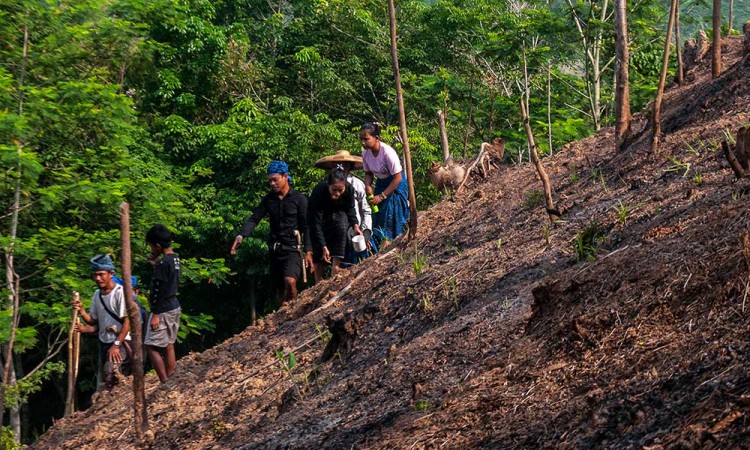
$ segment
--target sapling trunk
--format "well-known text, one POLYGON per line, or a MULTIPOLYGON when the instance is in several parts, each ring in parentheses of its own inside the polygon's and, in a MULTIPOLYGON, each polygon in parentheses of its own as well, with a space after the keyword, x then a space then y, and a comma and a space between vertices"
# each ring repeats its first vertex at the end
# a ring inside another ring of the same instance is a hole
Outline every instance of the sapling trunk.
POLYGON ((394 0, 388 0, 390 29, 392 62, 399 114, 400 131, 402 139, 406 169, 410 215, 408 236, 410 240, 416 237, 417 233, 417 220, 416 199, 413 176, 412 165, 406 122, 404 102, 400 74, 398 59, 396 19, 394 0))
POLYGON ((551 191, 551 185, 549 179, 537 153, 535 142, 529 121, 529 117, 526 108, 523 95, 520 100, 521 112, 523 124, 526 132, 531 159, 536 168, 542 182, 544 190, 546 208, 550 221, 555 222, 559 217, 556 211, 551 191))
POLYGON ((134 400, 133 404, 134 412, 134 427, 139 441, 149 434, 149 428, 145 397, 145 390, 143 364, 143 347, 142 324, 139 308, 134 299, 131 278, 131 252, 130 233, 129 206, 127 202, 123 202, 120 207, 122 259, 122 272, 128 316, 131 326, 131 335, 133 343, 132 359, 133 385, 134 400))
POLYGON ((661 109, 666 82, 667 72, 669 60, 672 33, 673 32, 678 0, 672 0, 671 3, 668 26, 666 32, 665 44, 661 72, 656 97, 654 102, 653 111, 651 119, 652 136, 651 145, 651 151, 654 153, 658 152, 661 136, 661 125, 660 121, 661 109))

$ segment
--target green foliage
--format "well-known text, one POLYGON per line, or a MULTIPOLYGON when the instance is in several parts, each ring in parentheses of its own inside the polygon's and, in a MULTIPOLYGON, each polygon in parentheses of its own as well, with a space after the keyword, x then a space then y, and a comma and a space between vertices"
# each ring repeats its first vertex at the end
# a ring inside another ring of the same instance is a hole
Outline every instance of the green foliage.
POLYGON ((214 332, 216 328, 213 322, 213 317, 209 315, 202 313, 191 315, 182 312, 180 316, 180 326, 178 332, 178 341, 184 341, 190 334, 201 335, 207 332, 214 332))
POLYGON ((20 443, 16 442, 14 432, 8 427, 2 426, 0 429, 0 448, 3 448, 5 450, 18 450, 22 448, 22 446, 20 443))
POLYGON ((627 220, 629 209, 627 205, 618 200, 618 206, 612 206, 612 209, 617 213, 617 219, 619 224, 624 226, 627 220))
MULTIPOLYGON (((21 278, 21 321, 14 348, 25 366, 33 367, 46 357, 50 337, 63 336, 70 319, 70 296, 76 289, 87 306, 95 284, 89 279, 88 258, 99 252, 112 253, 119 267, 119 204, 130 202, 134 271, 147 287, 151 271, 142 239, 149 226, 162 222, 175 231, 184 269, 180 299, 183 309, 179 353, 201 350, 242 330, 249 322, 249 285, 258 299, 273 297, 267 269, 267 223, 263 221, 233 259, 226 260, 231 240, 267 190, 265 169, 272 159, 284 159, 290 164, 296 190, 307 192, 326 174, 311 163, 341 148, 359 155, 358 126, 374 119, 384 125, 383 139, 401 152, 385 3, 368 0, 309 1, 280 3, 195 0, 87 0, 73 3, 0 0, 0 193, 0 248, 16 254, 16 271, 21 278), (8 238, 17 181, 21 200, 17 240, 8 238), (29 28, 28 60, 22 58, 24 26, 29 28)), ((518 98, 528 87, 530 122, 542 155, 593 132, 586 92, 593 77, 570 13, 584 17, 586 39, 601 34, 602 64, 613 57, 611 22, 598 19, 603 2, 531 2, 520 8, 513 3, 478 0, 473 2, 408 0, 399 4, 399 49, 418 208, 426 208, 443 197, 429 183, 428 164, 442 158, 435 116, 438 109, 445 111, 452 156, 473 158, 484 141, 504 137, 509 161, 527 160, 526 139, 519 117, 518 98), (552 131, 552 144, 540 138, 552 131), (551 84, 547 111, 547 77, 551 84)), ((652 99, 664 44, 660 40, 665 5, 649 0, 628 6, 631 35, 631 94, 635 111, 652 99)), ((611 122, 612 63, 601 73, 603 123, 611 122)), ((13 312, 4 304, 0 310, 0 343, 9 340, 13 312)), ((415 248, 411 264, 416 276, 424 273, 428 258, 415 248)), ((444 282, 445 295, 458 307, 457 283, 452 278, 444 282)), ((581 237, 581 255, 587 258, 598 239, 581 237)), ((525 209, 541 204, 542 192, 526 193, 525 209)), ((602 172, 591 175, 606 188, 602 172)), ((574 168, 570 180, 577 183, 579 176, 574 168)), ((41 379, 59 383, 49 374, 41 379)))
POLYGON ((523 208, 527 211, 531 211, 541 205, 543 200, 544 196, 543 192, 536 190, 532 190, 534 191, 529 191, 524 193, 525 198, 523 204, 523 208))
POLYGON ((605 237, 604 233, 600 230, 598 224, 594 223, 590 223, 587 227, 577 234, 573 242, 574 252, 577 261, 587 260, 592 261, 596 261, 596 253, 600 245, 603 241, 605 237))
POLYGON ((415 246, 414 253, 412 263, 413 270, 416 277, 422 274, 426 267, 427 261, 427 256, 423 253, 419 251, 416 245, 415 246))
POLYGON ((292 352, 287 353, 289 354, 284 354, 282 350, 276 350, 275 355, 277 359, 281 364, 283 369, 291 374, 292 369, 296 366, 296 355, 292 352))
POLYGON ((30 395, 40 391, 43 383, 47 381, 55 375, 59 375, 64 373, 66 369, 66 364, 62 362, 48 362, 43 367, 20 380, 16 384, 10 385, 6 388, 5 395, 5 400, 6 404, 26 403, 30 395))

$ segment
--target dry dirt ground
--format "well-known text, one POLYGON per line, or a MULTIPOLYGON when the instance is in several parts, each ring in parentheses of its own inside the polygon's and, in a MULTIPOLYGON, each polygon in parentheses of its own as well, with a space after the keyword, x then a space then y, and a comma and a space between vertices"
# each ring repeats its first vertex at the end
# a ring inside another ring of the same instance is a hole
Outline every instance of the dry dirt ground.
POLYGON ((750 446, 750 341, 750 248, 743 246, 742 235, 750 230, 750 181, 736 181, 720 149, 720 141, 750 121, 750 58, 742 59, 742 42, 735 39, 726 41, 725 72, 717 81, 710 78, 710 60, 695 68, 686 87, 670 86, 665 99, 663 146, 659 154, 651 154, 645 120, 637 118, 634 139, 626 152, 614 153, 612 129, 571 145, 544 161, 563 219, 552 226, 539 202, 541 186, 530 164, 492 169, 488 180, 474 179, 459 199, 444 201, 420 214, 418 242, 386 252, 303 293, 297 302, 215 348, 180 359, 175 376, 161 387, 152 375, 147 378, 148 415, 155 438, 139 444, 133 432, 130 384, 98 398, 90 409, 58 422, 32 447, 56 449, 173 448, 177 449, 386 448, 540 448, 599 449, 738 448, 750 446), (286 371, 274 352, 294 353, 295 365, 286 371))

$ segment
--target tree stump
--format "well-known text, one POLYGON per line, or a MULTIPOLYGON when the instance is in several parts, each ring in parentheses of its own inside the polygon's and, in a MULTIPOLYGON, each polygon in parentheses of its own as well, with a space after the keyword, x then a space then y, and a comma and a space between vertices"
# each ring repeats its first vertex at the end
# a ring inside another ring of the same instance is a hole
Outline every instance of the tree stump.
POLYGON ((686 73, 693 69, 697 64, 698 47, 695 39, 690 38, 685 41, 683 56, 683 72, 686 73))
POLYGON ((709 51, 711 46, 709 40, 705 31, 701 29, 698 34, 697 50, 696 57, 696 63, 702 62, 704 57, 709 51))
POLYGON ((724 154, 737 179, 746 177, 750 172, 750 128, 746 127, 740 127, 737 132, 735 145, 731 146, 725 139, 721 144, 724 154))
POLYGON ((357 334, 357 323, 350 315, 333 318, 331 317, 326 317, 326 325, 331 334, 331 338, 328 343, 321 356, 321 361, 325 362, 337 355, 342 358, 352 350, 357 334))

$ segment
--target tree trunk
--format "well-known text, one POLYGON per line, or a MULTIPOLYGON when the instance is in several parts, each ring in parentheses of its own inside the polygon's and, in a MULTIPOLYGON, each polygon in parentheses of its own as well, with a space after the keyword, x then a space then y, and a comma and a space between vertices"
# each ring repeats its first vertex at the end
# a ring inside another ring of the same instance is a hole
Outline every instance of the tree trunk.
POLYGON ((256 300, 255 287, 255 283, 251 281, 250 286, 250 290, 249 297, 250 295, 251 318, 251 324, 256 326, 257 321, 256 300))
MULTIPOLYGON (((10 332, 2 381, 0 385, 0 429, 2 427, 6 405, 5 400, 5 393, 10 381, 11 373, 13 374, 13 380, 15 384, 15 371, 13 365, 13 355, 12 351, 19 320, 20 288, 20 278, 15 271, 14 260, 14 248, 17 235, 20 208, 21 178, 22 168, 20 160, 20 156, 23 145, 20 141, 17 145, 17 152, 19 159, 11 211, 11 219, 9 236, 10 240, 8 245, 5 249, 6 281, 9 293, 8 298, 9 304, 12 309, 12 319, 10 332)), ((18 96, 18 115, 23 117, 23 90, 25 79, 25 73, 28 57, 28 48, 29 42, 28 25, 23 26, 23 39, 22 58, 19 77, 18 96)), ((20 439, 20 435, 16 435, 15 439, 20 439)))
POLYGON ((416 237, 417 233, 417 221, 416 200, 411 159, 407 130, 403 96, 398 59, 397 40, 396 20, 394 0, 388 0, 391 42, 391 49, 392 63, 399 113, 400 128, 403 146, 409 195, 409 206, 410 212, 408 236, 410 240, 416 237))
POLYGON ((551 156, 553 153, 553 135, 552 131, 551 108, 551 67, 548 63, 547 91, 547 117, 548 133, 548 137, 549 155, 551 156))
POLYGON ((468 140, 470 135, 471 129, 471 125, 473 118, 473 110, 474 106, 473 101, 473 95, 474 77, 473 74, 470 81, 469 102, 470 100, 467 122, 463 142, 463 157, 466 158, 467 154, 468 140))
POLYGON ((546 208, 550 221, 555 222, 559 217, 559 213, 556 211, 551 191, 551 185, 549 179, 537 153, 534 138, 531 129, 528 115, 523 97, 520 100, 521 112, 523 124, 526 132, 531 159, 536 168, 542 182, 544 191, 546 208))
POLYGON ((681 34, 680 27, 680 1, 678 0, 675 15, 675 38, 676 46, 677 68, 677 82, 681 87, 684 83, 684 63, 683 58, 681 34))
MULTIPOLYGON (((20 407, 18 400, 16 400, 9 405, 10 414, 9 417, 9 428, 13 431, 14 439, 17 443, 20 443, 22 434, 21 424, 20 407)), ((15 385, 19 378, 16 368, 19 362, 17 357, 13 356, 13 363, 11 366, 11 370, 9 375, 10 379, 9 385, 15 385)))
POLYGON ((615 113, 616 117, 615 130, 615 137, 616 151, 620 151, 624 141, 630 133, 631 114, 630 109, 629 86, 629 62, 628 39, 626 8, 626 0, 615 0, 616 71, 615 102, 615 113))
POLYGON ((446 127, 445 117, 443 111, 438 111, 438 119, 440 131, 441 141, 441 147, 443 154, 443 164, 445 165, 450 158, 450 154, 449 145, 446 127))
POLYGON ((143 347, 142 324, 139 308, 134 299, 131 278, 131 259, 130 236, 129 207, 128 203, 124 202, 120 205, 121 228, 122 263, 122 276, 125 293, 128 316, 131 326, 131 332, 133 344, 132 353, 134 403, 133 401, 134 415, 134 428, 138 439, 142 440, 149 432, 148 418, 145 399, 145 390, 143 364, 143 347))
MULTIPOLYGON (((591 118, 597 131, 601 129, 601 77, 602 73, 601 60, 601 53, 604 36, 604 29, 600 28, 593 37, 589 37, 588 25, 584 28, 583 20, 578 17, 574 10, 574 4, 572 0, 566 0, 570 8, 573 19, 582 42, 586 63, 586 75, 585 79, 588 95, 591 118)), ((598 19, 601 23, 607 23, 609 0, 604 0, 600 12, 598 19)), ((593 15, 593 5, 589 4, 590 7, 593 15)))
POLYGON ((727 35, 730 36, 732 35, 733 26, 734 12, 734 0, 729 0, 728 25, 728 31, 727 35))
POLYGON ((722 68, 721 63, 721 0, 713 0, 713 28, 712 51, 712 77, 717 78, 721 73, 722 68))
POLYGON ((661 129, 660 120, 661 108, 666 81, 672 35, 676 14, 677 0, 672 0, 671 3, 669 19, 665 41, 665 46, 661 71, 660 79, 654 104, 651 122, 652 133, 651 150, 654 153, 658 152, 661 135, 661 129))

